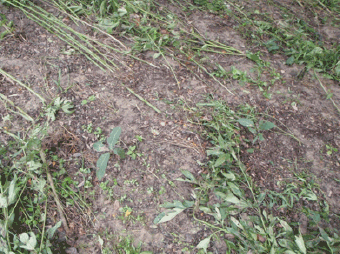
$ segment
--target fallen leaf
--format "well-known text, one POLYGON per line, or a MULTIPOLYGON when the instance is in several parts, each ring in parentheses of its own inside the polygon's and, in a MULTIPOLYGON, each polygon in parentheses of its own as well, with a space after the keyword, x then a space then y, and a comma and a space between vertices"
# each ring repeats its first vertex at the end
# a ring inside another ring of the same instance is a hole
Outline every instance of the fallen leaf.
POLYGON ((127 210, 125 213, 125 217, 127 217, 133 212, 128 210, 127 210))

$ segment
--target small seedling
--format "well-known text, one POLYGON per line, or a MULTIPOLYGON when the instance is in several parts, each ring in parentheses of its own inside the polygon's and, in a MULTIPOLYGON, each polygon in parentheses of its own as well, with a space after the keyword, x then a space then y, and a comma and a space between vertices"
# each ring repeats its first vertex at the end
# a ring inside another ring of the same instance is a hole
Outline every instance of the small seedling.
POLYGON ((138 155, 139 158, 142 154, 140 153, 138 153, 135 151, 137 147, 135 146, 130 146, 126 154, 131 156, 131 157, 134 161, 138 155))
POLYGON ((124 185, 137 186, 139 186, 139 184, 137 180, 136 179, 132 179, 130 180, 126 180, 124 181, 124 185))
POLYGON ((258 127, 257 128, 255 124, 252 120, 245 118, 241 118, 237 120, 242 126, 247 127, 250 132, 255 135, 253 142, 254 144, 257 140, 262 141, 264 141, 264 138, 262 133, 260 132, 263 131, 270 130, 276 126, 274 123, 267 121, 260 120, 258 127))
POLYGON ((0 33, 0 42, 3 39, 9 34, 13 33, 14 31, 13 21, 11 21, 7 22, 7 20, 5 16, 6 15, 0 14, 0 28, 3 27, 4 29, 4 31, 0 33))
POLYGON ((93 126, 92 122, 87 125, 82 125, 82 129, 88 133, 92 133, 93 131, 93 126))
POLYGON ((334 151, 335 153, 338 152, 338 149, 333 147, 334 146, 328 145, 326 145, 327 153, 326 151, 327 155, 331 156, 333 153, 334 151))
POLYGON ((136 135, 135 138, 140 142, 142 142, 143 138, 142 136, 138 135, 136 135))
POLYGON ((54 101, 53 103, 46 107, 45 112, 46 115, 49 121, 50 120, 55 121, 56 117, 56 115, 60 109, 64 111, 67 114, 71 114, 74 112, 73 107, 74 107, 71 101, 62 99, 59 97, 57 97, 54 101))
POLYGON ((153 187, 149 187, 148 189, 147 187, 147 192, 150 196, 154 191, 153 187))
MULTIPOLYGON (((122 148, 118 147, 114 147, 118 141, 121 134, 121 127, 114 127, 110 135, 107 139, 108 147, 110 151, 110 152, 101 155, 97 162, 97 168, 98 168, 97 172, 97 176, 100 181, 103 177, 104 177, 109 159, 112 152, 117 155, 118 155, 122 158, 125 158, 125 152, 122 148)), ((100 140, 93 145, 94 150, 98 152, 101 152, 105 146, 100 140)))
POLYGON ((86 99, 81 102, 81 105, 85 105, 89 102, 91 102, 95 100, 96 99, 95 95, 91 95, 86 101, 86 99))

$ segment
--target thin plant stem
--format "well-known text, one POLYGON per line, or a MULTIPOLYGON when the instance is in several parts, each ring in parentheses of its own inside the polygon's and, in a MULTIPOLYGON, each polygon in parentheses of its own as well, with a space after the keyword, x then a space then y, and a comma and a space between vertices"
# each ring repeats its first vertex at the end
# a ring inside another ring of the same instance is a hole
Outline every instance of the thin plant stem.
POLYGON ((131 89, 127 87, 123 84, 121 85, 126 88, 128 91, 134 95, 140 100, 150 107, 155 111, 158 113, 161 113, 161 111, 146 100, 144 98, 137 94, 131 89))
POLYGON ((37 93, 32 89, 17 79, 0 68, 0 74, 4 75, 5 76, 13 81, 17 83, 21 86, 23 87, 36 96, 41 100, 44 105, 45 105, 45 100, 42 96, 37 93))
MULTIPOLYGON (((326 94, 328 95, 328 93, 324 85, 323 85, 315 71, 314 69, 314 75, 318 81, 320 85, 326 94)), ((331 97, 329 98, 335 108, 337 109, 338 113, 340 113, 340 109, 331 97)))
MULTIPOLYGON (((224 85, 218 80, 215 77, 215 76, 208 72, 206 68, 201 65, 196 61, 192 58, 190 58, 190 61, 194 62, 195 64, 207 74, 211 77, 221 86, 227 90, 230 94, 234 95, 236 95, 232 92, 224 85)), ((183 50, 180 51, 188 57, 188 53, 187 55, 183 50)))

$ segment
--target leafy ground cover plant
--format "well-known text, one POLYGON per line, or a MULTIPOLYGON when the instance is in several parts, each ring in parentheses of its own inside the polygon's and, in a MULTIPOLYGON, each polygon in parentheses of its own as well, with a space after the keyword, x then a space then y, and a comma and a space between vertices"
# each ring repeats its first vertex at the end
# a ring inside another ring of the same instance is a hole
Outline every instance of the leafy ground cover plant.
POLYGON ((307 20, 296 17, 292 11, 280 6, 286 13, 284 21, 276 24, 274 20, 268 17, 265 13, 261 13, 257 10, 248 12, 240 9, 236 3, 230 2, 236 12, 232 13, 243 23, 238 28, 243 31, 248 30, 244 34, 255 40, 261 45, 265 46, 270 53, 284 53, 287 57, 286 64, 291 65, 295 63, 301 65, 305 65, 307 69, 313 69, 318 72, 322 72, 328 77, 332 79, 339 80, 340 76, 340 62, 339 64, 340 45, 336 43, 332 45, 325 46, 321 36, 317 31, 309 25, 307 20))
POLYGON ((44 132, 44 128, 36 126, 26 139, 22 137, 13 135, 16 139, 9 141, 8 146, 1 145, 0 150, 1 179, 0 188, 0 230, 1 234, 0 241, 0 252, 5 253, 28 253, 25 251, 44 253, 52 253, 53 248, 51 242, 56 231, 61 225, 61 221, 57 223, 52 227, 46 229, 48 191, 49 185, 44 176, 44 167, 40 159, 41 139, 44 132))
POLYGON ((209 236, 199 242, 196 248, 203 253, 213 253, 208 251, 211 242, 221 237, 227 244, 229 254, 233 250, 239 253, 249 253, 249 251, 256 253, 320 253, 320 251, 339 252, 340 236, 334 231, 330 234, 321 226, 322 222, 328 220, 327 205, 316 196, 317 187, 304 176, 293 179, 291 183, 280 183, 285 186, 282 192, 262 190, 253 182, 239 156, 241 126, 245 127, 255 135, 253 142, 265 139, 262 133, 276 127, 271 121, 259 121, 259 125, 255 129, 257 118, 255 111, 248 107, 241 108, 236 112, 220 102, 215 101, 199 105, 209 106, 214 108, 213 120, 202 123, 207 129, 205 133, 210 140, 212 147, 206 151, 210 159, 204 164, 208 173, 196 177, 188 171, 182 171, 183 177, 176 180, 187 182, 196 187, 191 200, 180 201, 176 200, 172 203, 166 203, 160 206, 167 209, 155 217, 154 224, 164 223, 171 220, 180 213, 189 209, 194 219, 210 228, 212 232, 209 236), (305 236, 301 234, 298 223, 277 214, 277 209, 292 209, 303 199, 318 204, 318 210, 301 209, 308 217, 310 225, 315 229, 305 236), (198 217, 201 212, 210 216, 211 220, 203 220, 198 217), (211 195, 215 195, 217 201, 209 202, 211 195), (233 235, 232 240, 223 236, 233 235))
POLYGON ((6 126, 0 127, 0 132, 5 135, 4 142, 0 146, 0 241, 0 253, 52 253, 56 247, 53 244, 55 232, 63 223, 64 228, 68 228, 62 211, 59 210, 61 219, 52 225, 48 220, 48 203, 51 196, 53 196, 59 209, 61 206, 58 195, 54 186, 53 180, 48 168, 49 166, 46 160, 46 151, 43 150, 42 143, 47 135, 47 131, 51 123, 56 120, 58 113, 63 112, 67 114, 73 113, 73 105, 71 101, 63 99, 58 96, 47 105, 44 98, 29 87, 0 68, 0 73, 12 80, 41 100, 43 106, 40 113, 35 119, 22 109, 17 106, 3 94, 0 94, 1 100, 10 114, 4 117, 4 121, 11 121, 14 114, 25 120, 29 123, 27 130, 22 130, 16 133, 12 133, 6 126))

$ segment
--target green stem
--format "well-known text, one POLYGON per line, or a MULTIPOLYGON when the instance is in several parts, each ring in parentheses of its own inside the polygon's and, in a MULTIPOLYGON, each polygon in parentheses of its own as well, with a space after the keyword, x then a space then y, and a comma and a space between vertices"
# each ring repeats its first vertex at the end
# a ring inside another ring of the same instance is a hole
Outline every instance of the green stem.
POLYGON ((31 88, 24 84, 20 81, 15 78, 11 75, 6 72, 0 68, 0 74, 1 74, 14 81, 29 91, 33 94, 37 96, 42 102, 45 106, 45 99, 40 95, 33 90, 31 88))
MULTIPOLYGON (((328 94, 328 93, 324 85, 323 85, 315 71, 314 69, 314 75, 317 79, 320 85, 326 94, 328 94)), ((340 113, 340 109, 336 104, 332 98, 329 98, 331 101, 334 107, 337 109, 338 113, 340 113)))
POLYGON ((41 236, 40 251, 41 252, 42 250, 44 237, 46 224, 47 214, 47 198, 46 196, 45 209, 44 215, 45 219, 44 217, 43 230, 41 236))
MULTIPOLYGON (((215 76, 208 72, 206 68, 201 65, 196 61, 192 58, 190 58, 190 61, 194 62, 195 64, 207 74, 211 77, 221 86, 227 90, 230 94, 234 95, 236 95, 232 92, 224 85, 218 80, 215 77, 215 76)), ((188 53, 187 55, 182 49, 181 52, 181 53, 185 54, 189 59, 188 53)))
POLYGON ((137 94, 131 89, 127 87, 122 83, 122 86, 126 88, 129 92, 136 96, 139 100, 143 101, 144 103, 150 107, 155 111, 158 113, 161 113, 161 111, 150 103, 144 99, 144 98, 137 94))

